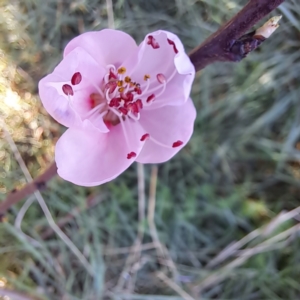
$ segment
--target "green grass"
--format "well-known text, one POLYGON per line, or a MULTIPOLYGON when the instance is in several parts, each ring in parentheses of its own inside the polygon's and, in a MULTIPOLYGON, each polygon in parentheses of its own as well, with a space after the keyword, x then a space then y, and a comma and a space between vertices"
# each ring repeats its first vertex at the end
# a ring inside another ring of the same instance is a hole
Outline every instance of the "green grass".
MULTIPOLYGON (((274 230, 261 231, 239 249, 220 260, 214 260, 229 245, 241 239, 254 230, 269 223, 283 210, 290 211, 300 206, 299 140, 300 136, 300 51, 300 4, 295 0, 288 0, 273 14, 283 14, 282 26, 260 49, 238 64, 223 63, 211 65, 197 75, 192 96, 198 112, 194 134, 189 144, 172 160, 159 166, 156 199, 155 221, 160 241, 168 250, 165 256, 153 248, 143 251, 130 262, 125 247, 131 247, 136 241, 139 225, 144 231, 143 244, 152 243, 152 235, 146 219, 139 224, 138 217, 137 165, 133 166, 113 182, 94 188, 80 188, 56 177, 42 193, 56 223, 76 207, 81 211, 61 228, 86 257, 96 275, 90 276, 87 269, 56 234, 42 238, 49 225, 37 202, 31 205, 22 222, 22 231, 35 240, 29 239, 13 225, 23 202, 9 211, 7 222, 0 224, 0 275, 8 279, 8 287, 40 299, 183 299, 173 289, 157 277, 158 272, 162 272, 189 294, 202 299, 273 299, 300 299, 300 244, 298 227, 293 231, 286 231, 297 225, 297 220, 292 218, 283 223, 276 221, 274 230), (85 205, 89 195, 93 195, 98 203, 89 210, 85 205), (127 266, 131 267, 124 284, 120 284, 120 276, 127 266), (171 259, 175 263, 177 273, 164 265, 171 259)), ((106 2, 98 0, 48 1, 33 0, 19 1, 0 0, 0 47, 3 51, 0 87, 0 97, 10 85, 20 95, 19 110, 9 106, 0 98, 1 113, 33 177, 45 169, 53 157, 53 145, 64 130, 48 116, 42 107, 36 94, 38 80, 53 69, 60 59, 63 48, 70 39, 83 31, 101 29, 108 26, 106 2)), ((219 25, 236 13, 246 1, 209 1, 185 0, 151 1, 115 0, 114 5, 115 27, 131 34, 139 43, 146 33, 158 29, 165 29, 178 34, 189 51, 217 29, 219 25)), ((24 177, 8 144, 1 138, 0 145, 0 198, 4 199, 8 191, 25 183, 24 177)), ((144 168, 147 195, 151 178, 151 165, 144 168)))

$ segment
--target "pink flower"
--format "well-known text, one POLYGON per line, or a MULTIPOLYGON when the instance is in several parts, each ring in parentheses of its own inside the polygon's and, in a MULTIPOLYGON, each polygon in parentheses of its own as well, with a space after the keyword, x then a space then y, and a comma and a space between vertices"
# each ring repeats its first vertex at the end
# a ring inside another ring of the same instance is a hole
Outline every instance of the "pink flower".
POLYGON ((93 186, 112 180, 125 170, 135 161, 143 163, 159 163, 169 160, 188 142, 192 134, 196 112, 192 101, 189 97, 195 74, 195 70, 178 36, 166 31, 157 31, 147 35, 139 47, 130 36, 120 31, 106 29, 98 32, 87 32, 71 40, 65 49, 63 59, 53 72, 39 82, 39 93, 44 106, 53 118, 68 128, 57 143, 55 157, 58 168, 58 173, 61 177, 78 185, 93 186))

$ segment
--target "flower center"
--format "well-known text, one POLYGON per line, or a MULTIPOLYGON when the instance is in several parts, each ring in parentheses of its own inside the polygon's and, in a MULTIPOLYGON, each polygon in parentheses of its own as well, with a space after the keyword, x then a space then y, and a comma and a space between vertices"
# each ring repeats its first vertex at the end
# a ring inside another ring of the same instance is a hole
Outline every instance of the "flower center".
MULTIPOLYGON (((126 73, 126 67, 121 67, 117 69, 114 65, 108 65, 107 68, 108 71, 103 80, 103 84, 101 89, 97 88, 98 93, 94 93, 90 95, 92 112, 97 111, 103 114, 103 119, 107 125, 116 125, 120 123, 121 119, 125 120, 129 118, 136 121, 140 119, 140 112, 145 105, 150 105, 158 95, 149 91, 150 81, 150 75, 145 74, 143 78, 144 82, 142 86, 139 82, 134 82, 126 73)), ((166 80, 163 74, 157 74, 157 83, 161 90, 159 94, 160 94, 166 89, 166 80)), ((157 88, 153 88, 153 92, 156 92, 157 88)))

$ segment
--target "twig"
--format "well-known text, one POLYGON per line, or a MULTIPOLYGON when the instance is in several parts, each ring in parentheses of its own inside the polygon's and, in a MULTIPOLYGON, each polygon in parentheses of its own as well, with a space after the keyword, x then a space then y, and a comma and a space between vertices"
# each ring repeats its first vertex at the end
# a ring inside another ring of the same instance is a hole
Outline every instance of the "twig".
POLYGON ((168 250, 167 249, 160 241, 155 223, 154 216, 155 216, 156 196, 157 182, 158 168, 155 164, 151 169, 151 173, 149 193, 148 212, 147 218, 149 226, 149 231, 152 239, 155 245, 157 250, 158 256, 166 259, 166 264, 171 270, 173 274, 173 277, 176 278, 177 271, 176 266, 171 257, 168 250))
POLYGON ((193 287, 193 294, 198 295, 203 289, 218 283, 225 279, 231 271, 241 265, 245 262, 251 257, 259 253, 274 249, 279 249, 285 247, 288 240, 284 242, 279 242, 290 237, 300 231, 300 224, 298 224, 270 238, 254 247, 246 249, 240 252, 239 256, 235 259, 227 264, 216 272, 210 275, 193 287))
POLYGON ((249 30, 259 21, 280 5, 285 0, 250 0, 240 12, 224 25, 215 33, 212 35, 190 53, 190 58, 195 67, 196 71, 198 71, 204 68, 208 65, 218 61, 226 61, 233 62, 241 60, 243 57, 237 50, 236 44, 241 44, 241 40, 244 40, 243 34, 249 30))
POLYGON ((19 190, 13 189, 4 201, 0 203, 0 214, 4 215, 9 208, 23 199, 29 196, 35 192, 36 190, 40 190, 44 188, 49 180, 53 178, 57 173, 57 168, 55 162, 53 162, 47 170, 32 181, 28 183, 22 188, 19 190))
POLYGON ((267 236, 271 234, 277 228, 283 223, 287 221, 297 217, 300 213, 300 207, 298 207, 293 210, 285 213, 282 212, 267 224, 262 227, 251 232, 240 240, 232 244, 227 247, 208 263, 207 267, 210 268, 214 267, 227 259, 231 256, 235 255, 237 251, 245 245, 259 236, 267 236))
POLYGON ((142 246, 142 242, 144 235, 145 210, 145 186, 144 165, 139 163, 137 165, 138 191, 138 200, 139 224, 137 237, 133 245, 130 250, 130 254, 126 260, 124 268, 119 278, 118 283, 116 289, 119 293, 125 286, 127 280, 129 279, 128 284, 127 292, 132 292, 134 289, 135 277, 136 273, 142 265, 140 262, 141 256, 142 246))
MULTIPOLYGON (((65 216, 59 219, 56 223, 59 228, 62 228, 73 219, 85 210, 87 210, 97 205, 102 202, 105 198, 103 194, 101 195, 90 195, 87 199, 86 204, 84 207, 80 206, 73 208, 72 211, 65 216)), ((42 239, 46 239, 53 235, 55 233, 51 227, 50 227, 40 234, 42 239)))
MULTIPOLYGON (((40 192, 37 189, 34 194, 39 204, 42 209, 47 220, 50 226, 63 241, 80 261, 86 269, 90 275, 94 276, 94 271, 92 267, 85 257, 74 244, 64 232, 62 232, 55 222, 40 192)), ((32 178, 25 164, 15 143, 6 127, 4 120, 0 119, 0 124, 3 129, 5 138, 10 146, 13 153, 28 183, 32 182, 32 178)))
POLYGON ((183 299, 188 300, 196 300, 186 292, 178 285, 173 281, 167 277, 164 273, 160 272, 159 272, 155 275, 160 279, 167 285, 182 297, 183 299))
POLYGON ((106 0, 106 5, 108 20, 108 27, 111 28, 115 28, 114 19, 113 5, 112 0, 106 0))
POLYGON ((141 241, 143 239, 144 231, 145 209, 146 205, 145 188, 145 182, 144 165, 140 163, 137 163, 138 186, 138 201, 139 205, 138 210, 139 208, 139 235, 141 241))
POLYGON ((103 255, 108 256, 112 256, 116 255, 125 254, 142 251, 151 250, 156 248, 156 247, 155 243, 145 243, 145 244, 127 247, 117 248, 104 248, 102 252, 103 252, 103 255))

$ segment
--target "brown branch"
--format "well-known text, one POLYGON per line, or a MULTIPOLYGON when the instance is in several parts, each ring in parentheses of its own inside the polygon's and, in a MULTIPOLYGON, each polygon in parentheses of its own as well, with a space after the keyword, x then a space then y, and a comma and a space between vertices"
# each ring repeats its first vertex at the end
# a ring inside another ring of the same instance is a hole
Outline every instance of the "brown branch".
POLYGON ((285 0, 250 0, 240 12, 224 25, 220 29, 192 51, 189 56, 197 71, 201 70, 210 64, 219 61, 224 61, 235 62, 241 60, 244 56, 236 52, 236 43, 239 43, 239 39, 243 38, 244 33, 248 31, 259 21, 280 5, 285 0))
POLYGON ((4 201, 0 203, 0 217, 4 215, 9 208, 23 199, 27 197, 33 193, 37 190, 41 190, 45 187, 47 182, 53 177, 57 174, 57 168, 55 162, 50 165, 48 169, 31 182, 27 184, 22 188, 19 190, 15 190, 17 189, 12 190, 4 201))

